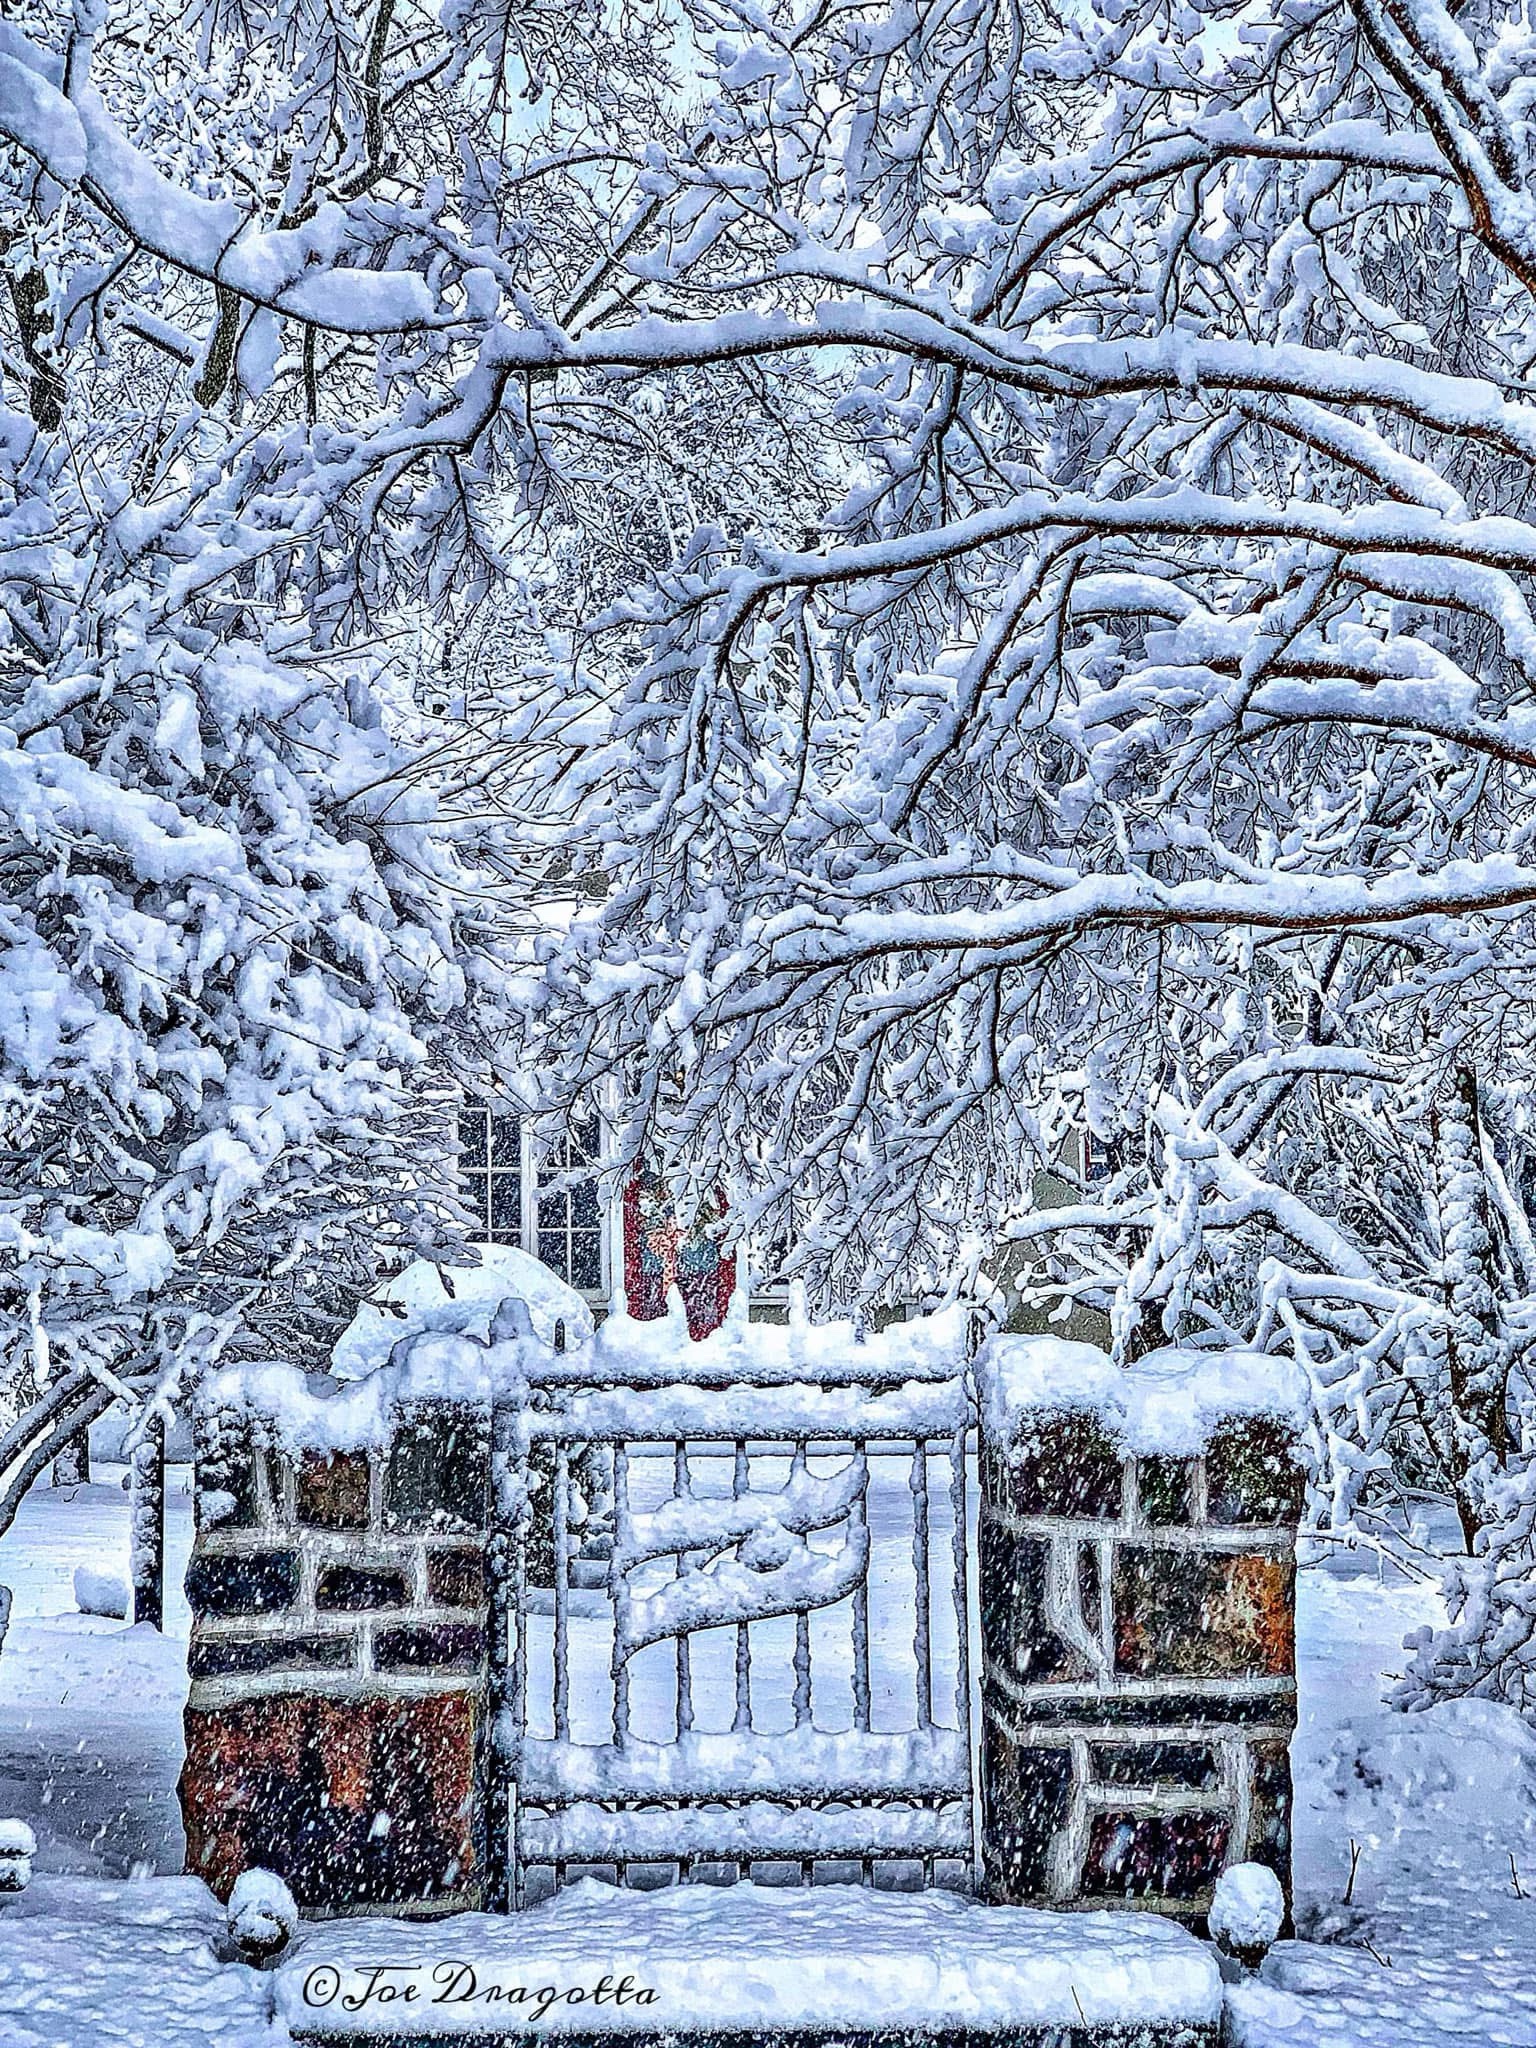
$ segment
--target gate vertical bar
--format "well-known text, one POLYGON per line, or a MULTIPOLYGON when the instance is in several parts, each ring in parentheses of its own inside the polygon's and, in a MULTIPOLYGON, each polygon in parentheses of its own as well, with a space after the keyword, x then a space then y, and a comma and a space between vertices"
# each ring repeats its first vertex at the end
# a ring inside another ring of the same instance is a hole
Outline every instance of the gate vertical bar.
POLYGON ((610 1568, 610 1583, 614 1598, 614 1634, 611 1665, 613 1700, 613 1742, 616 1749, 625 1747, 630 1734, 629 1666, 621 1645, 618 1623, 619 1607, 618 1594, 624 1559, 628 1553, 631 1535, 628 1483, 628 1446, 620 1440, 614 1446, 614 1503, 615 1525, 613 1561, 610 1568))
MULTIPOLYGON (((691 1730, 694 1720, 690 1642, 686 1631, 676 1637, 675 1656, 675 1679, 676 1691, 675 1724, 677 1736, 681 1737, 691 1730)), ((674 1446, 674 1494, 680 1502, 692 1497, 686 1440, 681 1440, 674 1446)), ((687 1553, 678 1553, 674 1561, 676 1571, 680 1577, 689 1564, 687 1553)))
POLYGON ((525 1675, 523 1640, 524 1586, 517 1475, 519 1440, 517 1409, 503 1400, 492 1407, 489 1526, 484 1555, 487 1636, 484 1723, 481 1733, 482 1845, 486 1910, 505 1913, 520 1903, 520 1885, 516 1868, 516 1796, 518 1755, 524 1715, 525 1675))
MULTIPOLYGON (((812 1719, 812 1673, 809 1610, 802 1608, 796 1612, 793 1672, 792 1710, 795 1727, 809 1726, 812 1719)), ((790 1483, 793 1488, 796 1481, 804 1478, 807 1470, 807 1447, 803 1441, 796 1445, 791 1467, 790 1483)))
MULTIPOLYGON (((852 1683, 855 1729, 868 1732, 871 1728, 872 1710, 868 1575, 866 1571, 855 1588, 851 1624, 852 1646, 852 1683)), ((863 1469, 864 1485, 855 1501, 850 1517, 850 1528, 861 1531, 866 1541, 872 1541, 867 1493, 871 1477, 867 1452, 861 1444, 855 1451, 855 1459, 863 1469)))
MULTIPOLYGON (((748 1623, 740 1622, 736 1627, 734 1732, 750 1732, 752 1726, 750 1688, 750 1637, 748 1623)), ((733 1474, 733 1497, 740 1500, 747 1492, 751 1483, 747 1447, 745 1441, 736 1441, 733 1474)))
POLYGON ((972 1883, 979 1894, 982 1889, 982 1852, 980 1826, 980 1762, 972 1730, 970 1637, 972 1618, 969 1553, 967 1459, 969 1424, 962 1420, 951 1438, 952 1580, 957 1636, 956 1669, 956 1724, 962 1738, 969 1771, 972 1850, 972 1883))
POLYGON ((917 1722, 920 1730, 932 1726, 932 1684, 929 1513, 927 1464, 928 1444, 920 1438, 914 1444, 909 1483, 912 1497, 913 1530, 912 1549, 914 1572, 914 1654, 917 1722))
POLYGON ((556 1741, 569 1740, 569 1652, 570 1494, 569 1449, 562 1441, 555 1450, 553 1500, 553 1656, 554 1730, 556 1741))

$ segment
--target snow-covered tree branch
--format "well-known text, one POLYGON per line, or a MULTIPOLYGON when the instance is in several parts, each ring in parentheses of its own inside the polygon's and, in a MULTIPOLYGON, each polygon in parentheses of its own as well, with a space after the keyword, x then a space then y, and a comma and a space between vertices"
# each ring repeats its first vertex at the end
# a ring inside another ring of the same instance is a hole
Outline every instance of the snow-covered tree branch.
MULTIPOLYGON (((1296 1347, 1316 1374, 1324 1494, 1341 1517, 1420 1461, 1474 1543, 1503 1528, 1524 1564, 1525 1429, 1536 663, 1530 94, 1536 47, 1507 7, 1418 0, 1120 0, 1057 14, 1034 0, 540 6, 284 0, 155 16, 157 60, 132 9, 31 0, 1 41, 10 548, 6 706, 20 909, 2 972, 56 976, 60 997, 7 1054, 8 1118, 63 1116, 117 1205, 102 1225, 91 1178, 13 1212, 59 1271, 104 1271, 138 1316, 178 1244, 234 1243, 301 1153, 403 1142, 402 1094, 510 898, 562 894, 504 1056, 554 1107, 601 1083, 621 1101, 614 1171, 643 1153, 701 1200, 726 1179, 735 1223, 834 1294, 984 1261, 999 1220, 1040 1259, 1038 1296, 1106 1308, 1123 1349, 1168 1333, 1296 1347), (1088 1132, 1110 1174, 1046 1214, 1034 1186, 1088 1132), (442 668, 465 716, 451 732, 419 717, 402 648, 442 668)), ((48 1331, 20 1264, 14 1329, 48 1331)))

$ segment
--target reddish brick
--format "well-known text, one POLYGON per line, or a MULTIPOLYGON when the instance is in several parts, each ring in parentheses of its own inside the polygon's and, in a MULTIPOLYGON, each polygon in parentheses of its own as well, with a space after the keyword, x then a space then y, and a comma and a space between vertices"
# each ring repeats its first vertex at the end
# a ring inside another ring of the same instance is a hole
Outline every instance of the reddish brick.
POLYGON ((224 1898, 243 1868, 268 1867, 286 1879, 305 1910, 412 1905, 471 1887, 475 1876, 472 1830, 475 1706, 469 1694, 457 1693, 423 1698, 343 1700, 295 1695, 268 1696, 223 1709, 186 1711, 186 1761, 180 1787, 187 1842, 187 1866, 224 1898))
POLYGON ((1228 1815, 1212 1812, 1191 1812, 1154 1815, 1104 1811, 1093 1817, 1083 1876, 1082 1894, 1088 1897, 1159 1898, 1186 1902, 1211 1888, 1222 1867, 1230 1828, 1228 1815))
POLYGON ((480 1551, 454 1548, 434 1548, 428 1551, 426 1568, 428 1599, 431 1604, 452 1607, 480 1607, 484 1602, 484 1567, 480 1551))
POLYGON ((298 1521, 306 1526, 334 1530, 362 1530, 369 1526, 369 1461, 365 1453, 335 1453, 327 1454, 305 1454, 296 1472, 296 1512, 298 1521))
POLYGON ((1131 1676, 1276 1677, 1294 1674, 1294 1565, 1288 1558, 1154 1548, 1128 1544, 1117 1547, 1114 1570, 1115 1660, 1117 1672, 1131 1676))

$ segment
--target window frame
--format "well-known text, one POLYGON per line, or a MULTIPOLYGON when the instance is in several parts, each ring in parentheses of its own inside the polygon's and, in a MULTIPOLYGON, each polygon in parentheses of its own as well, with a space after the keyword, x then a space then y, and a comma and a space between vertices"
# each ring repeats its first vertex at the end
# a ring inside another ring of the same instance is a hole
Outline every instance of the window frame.
MULTIPOLYGON (((580 1191, 574 1188, 557 1197, 548 1196, 543 1185, 579 1160, 547 1170, 548 1153, 536 1150, 530 1119, 483 1097, 460 1100, 456 1168, 460 1185, 475 1210, 475 1230, 481 1242, 516 1245, 596 1306, 611 1307, 616 1275, 622 1275, 622 1202, 604 1201, 600 1185, 595 1186, 595 1217, 591 1226, 577 1221, 574 1212, 580 1191), (541 1257, 540 1236, 552 1234, 548 1223, 541 1229, 540 1202, 559 1200, 564 1207, 564 1221, 553 1227, 564 1233, 565 1271, 541 1257), (574 1266, 575 1239, 590 1232, 596 1235, 598 1274, 595 1284, 582 1286, 569 1276, 574 1266), (495 1224, 497 1182, 516 1181, 515 1227, 495 1224), (478 1145, 465 1143, 465 1119, 474 1115, 484 1119, 484 1159, 467 1157, 478 1145), (497 1146, 497 1127, 515 1123, 517 1130, 516 1162, 511 1164, 497 1146)), ((609 1120, 601 1105, 579 1120, 593 1126, 599 1154, 609 1120)))

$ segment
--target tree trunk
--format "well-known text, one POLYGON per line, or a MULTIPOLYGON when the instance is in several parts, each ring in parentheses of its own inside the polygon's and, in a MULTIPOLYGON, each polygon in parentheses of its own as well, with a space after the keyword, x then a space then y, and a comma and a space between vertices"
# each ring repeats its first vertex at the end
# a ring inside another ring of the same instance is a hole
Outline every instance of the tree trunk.
POLYGON ((89 1432, 86 1428, 70 1439, 61 1449, 52 1464, 51 1483, 54 1487, 74 1487, 90 1483, 90 1471, 89 1432))
POLYGON ((1469 1068, 1458 1067, 1435 1121, 1440 1175, 1440 1209, 1445 1300, 1452 1317, 1446 1335, 1448 1407, 1447 1431, 1453 1491, 1468 1553, 1484 1520, 1487 1468, 1503 1469, 1510 1449, 1506 1399, 1511 1357, 1500 1328, 1476 1075, 1469 1068))

